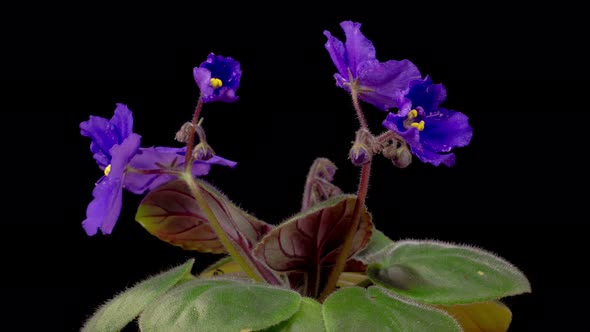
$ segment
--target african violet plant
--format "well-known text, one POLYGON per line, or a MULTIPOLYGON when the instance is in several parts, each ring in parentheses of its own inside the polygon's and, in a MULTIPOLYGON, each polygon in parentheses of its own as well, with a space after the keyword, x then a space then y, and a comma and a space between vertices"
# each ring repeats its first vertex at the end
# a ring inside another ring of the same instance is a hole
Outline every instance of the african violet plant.
POLYGON ((192 121, 185 123, 175 136, 178 141, 186 143, 186 147, 140 147, 140 136, 133 132, 133 115, 126 105, 118 104, 111 120, 93 116, 80 125, 82 135, 90 137, 92 155, 105 174, 97 183, 82 226, 88 235, 112 233, 121 209, 123 188, 135 194, 147 194, 138 208, 136 219, 149 233, 164 241, 187 250, 229 255, 198 274, 192 274, 193 260, 141 282, 104 304, 85 324, 82 331, 118 331, 138 317, 139 329, 145 331, 507 331, 512 312, 498 299, 530 291, 529 281, 517 268, 495 255, 474 247, 431 241, 404 240, 393 241, 377 230, 365 205, 372 159, 381 154, 399 168, 407 167, 414 156, 427 164, 452 166, 455 162, 454 148, 468 145, 473 132, 464 114, 440 106, 446 99, 446 88, 424 75, 409 60, 378 62, 372 43, 360 31, 360 23, 341 22, 346 38, 344 43, 326 31, 326 48, 336 67, 336 84, 350 94, 360 125, 349 155, 351 162, 360 168, 360 180, 356 194, 345 194, 333 182, 336 166, 325 158, 317 158, 311 166, 304 189, 301 211, 279 225, 265 223, 240 209, 218 190, 200 178, 208 173, 212 165, 234 167, 236 163, 218 156, 208 143, 200 116, 203 105, 212 102, 234 102, 242 73, 238 62, 231 58, 212 54, 193 72, 200 94, 192 121), (368 127, 360 100, 387 112, 381 134, 373 135, 368 127))

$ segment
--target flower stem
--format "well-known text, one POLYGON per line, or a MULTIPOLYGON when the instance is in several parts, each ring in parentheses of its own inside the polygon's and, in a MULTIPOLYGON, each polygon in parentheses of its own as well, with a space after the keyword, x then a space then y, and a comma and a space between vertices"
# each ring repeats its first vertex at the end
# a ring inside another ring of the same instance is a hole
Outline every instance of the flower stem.
POLYGON ((189 132, 189 137, 187 141, 187 144, 185 160, 185 169, 189 174, 192 166, 192 154, 194 146, 195 134, 195 129, 198 124, 198 120, 202 109, 202 94, 200 94, 198 100, 197 105, 194 112, 192 120, 192 125, 189 132))
POLYGON ((362 166, 357 196, 352 216, 352 223, 345 237, 344 242, 338 256, 335 264, 330 274, 326 285, 319 298, 319 301, 322 302, 333 292, 336 287, 340 275, 343 271, 350 251, 352 247, 353 240, 359 226, 362 207, 364 206, 368 189, 371 167, 371 162, 370 162, 362 166))
POLYGON ((360 123, 361 128, 368 129, 368 125, 360 105, 358 97, 358 93, 355 87, 355 85, 354 84, 351 88, 351 94, 353 105, 360 123))
POLYGON ((400 135, 392 131, 387 130, 378 136, 376 136, 376 138, 377 142, 382 143, 382 144, 392 139, 396 139, 403 142, 404 140, 400 135))
POLYGON ((248 263, 232 243, 221 226, 220 223, 206 201, 199 187, 190 172, 184 172, 181 177, 187 184, 191 193, 198 203, 207 217, 209 224, 216 234, 218 238, 235 262, 237 262, 246 274, 256 281, 263 281, 263 278, 248 263))
MULTIPOLYGON (((345 267, 352 245, 354 237, 358 229, 360 222, 361 210, 364 205, 368 189, 371 167, 371 161, 362 166, 356 200, 351 222, 351 226, 348 230, 335 264, 330 273, 325 287, 319 297, 319 301, 323 302, 335 289, 339 278, 345 267)), ((359 102, 358 95, 358 85, 356 82, 351 85, 351 94, 353 105, 360 123, 362 129, 368 129, 368 125, 359 102)), ((352 73, 349 74, 352 82, 352 73)))

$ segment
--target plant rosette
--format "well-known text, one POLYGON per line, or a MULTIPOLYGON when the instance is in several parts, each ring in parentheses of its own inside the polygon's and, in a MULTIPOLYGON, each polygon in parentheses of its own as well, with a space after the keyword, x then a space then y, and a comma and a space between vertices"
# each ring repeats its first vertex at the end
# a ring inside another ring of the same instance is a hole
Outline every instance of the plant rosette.
POLYGON ((468 145, 473 134, 466 115, 440 106, 446 98, 446 88, 424 75, 408 60, 379 62, 376 58, 374 45, 360 31, 360 23, 347 21, 340 23, 347 39, 344 43, 326 31, 326 48, 336 67, 335 84, 348 93, 359 121, 359 128, 349 153, 349 160, 361 170, 357 193, 345 194, 334 182, 337 165, 325 158, 318 158, 312 163, 304 185, 301 211, 277 225, 267 223, 242 210, 218 189, 202 179, 213 166, 235 167, 237 163, 216 154, 207 139, 201 116, 203 105, 212 102, 234 103, 240 98, 236 94, 242 73, 239 62, 231 58, 212 54, 192 72, 201 92, 192 120, 182 125, 175 138, 186 147, 141 147, 141 136, 133 132, 133 114, 126 105, 118 104, 111 119, 92 116, 80 125, 82 135, 91 138, 90 151, 104 175, 98 180, 82 226, 89 236, 113 232, 121 210, 123 190, 144 195, 136 214, 136 221, 157 239, 190 251, 225 255, 218 262, 202 271, 193 271, 194 259, 136 284, 101 306, 86 322, 81 331, 120 331, 135 320, 141 331, 376 331, 498 332, 507 331, 512 317, 511 310, 500 301, 505 297, 531 292, 530 284, 524 274, 506 260, 479 248, 435 241, 393 240, 377 229, 365 203, 373 159, 382 155, 398 168, 409 167, 413 157, 436 166, 453 166, 456 160, 452 149, 468 145), (374 136, 369 130, 361 101, 386 112, 382 133, 374 136))

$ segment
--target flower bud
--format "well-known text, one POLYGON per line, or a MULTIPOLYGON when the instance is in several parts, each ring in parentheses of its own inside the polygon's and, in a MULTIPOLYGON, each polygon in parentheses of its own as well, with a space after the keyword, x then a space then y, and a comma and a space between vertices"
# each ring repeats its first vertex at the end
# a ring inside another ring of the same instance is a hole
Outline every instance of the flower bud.
POLYGON ((372 153, 370 153, 367 147, 363 144, 356 142, 355 142, 350 150, 349 154, 349 158, 355 166, 361 166, 371 161, 372 159, 372 153))
POLYGON ((211 146, 206 143, 201 142, 195 146, 193 153, 193 159, 205 161, 211 159, 215 154, 214 150, 211 147, 211 146))
POLYGON ((190 133, 193 126, 191 122, 185 122, 175 136, 175 140, 182 143, 187 143, 190 136, 190 133))
POLYGON ((349 158, 355 166, 361 166, 370 162, 372 159, 374 152, 375 139, 371 133, 366 129, 361 129, 356 132, 356 138, 354 142, 352 147, 349 152, 349 158))
POLYGON ((412 155, 410 150, 405 142, 399 142, 395 140, 390 144, 383 148, 382 153, 384 157, 391 160, 394 165, 399 168, 405 168, 411 164, 412 160, 412 155))

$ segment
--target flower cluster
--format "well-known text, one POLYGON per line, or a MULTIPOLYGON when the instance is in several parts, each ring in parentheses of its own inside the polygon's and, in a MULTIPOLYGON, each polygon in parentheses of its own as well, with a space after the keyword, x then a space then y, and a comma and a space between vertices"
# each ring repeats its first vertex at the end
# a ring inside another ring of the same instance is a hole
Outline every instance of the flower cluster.
POLYGON ((341 24, 347 40, 343 43, 326 30, 326 48, 336 67, 335 84, 349 93, 359 121, 359 128, 348 156, 353 164, 361 168, 356 194, 347 194, 333 182, 337 166, 326 158, 314 159, 306 179, 300 211, 279 224, 269 224, 247 213, 212 185, 199 178, 208 174, 212 165, 235 167, 236 163, 218 156, 209 143, 200 116, 204 105, 211 102, 235 102, 242 73, 238 61, 211 53, 193 72, 200 94, 192 119, 182 125, 174 138, 185 147, 141 147, 141 136, 133 132, 133 114, 125 104, 118 104, 111 119, 94 116, 80 124, 81 134, 91 139, 90 149, 97 164, 104 174, 97 182, 82 226, 88 235, 111 234, 120 214, 124 189, 135 194, 145 194, 134 218, 149 233, 163 241, 186 250, 228 255, 196 275, 191 274, 193 260, 147 280, 120 294, 103 306, 86 323, 82 331, 119 331, 136 318, 141 330, 158 331, 279 331, 439 331, 444 332, 481 331, 507 331, 512 312, 498 299, 530 291, 530 284, 522 272, 505 260, 481 249, 436 241, 392 240, 379 230, 365 203, 374 156, 382 155, 399 168, 410 166, 413 156, 429 164, 452 166, 456 162, 452 149, 470 144, 472 131, 466 115, 440 106, 446 100, 446 88, 421 73, 410 60, 377 61, 374 45, 360 32, 361 24, 345 20, 341 24), (381 134, 372 135, 361 106, 361 100, 387 112, 381 134))
MULTIPOLYGON (((156 147, 140 148, 141 136, 133 132, 133 116, 129 108, 123 104, 117 104, 113 117, 109 120, 102 117, 94 116, 80 124, 81 135, 91 138, 90 149, 97 164, 104 174, 97 182, 92 194, 94 198, 88 206, 86 220, 81 224, 88 235, 95 235, 99 229, 105 234, 111 234, 121 211, 123 189, 136 194, 142 194, 168 182, 176 178, 175 173, 188 168, 185 161, 190 160, 190 170, 194 177, 207 175, 212 165, 235 167, 236 162, 208 154, 205 158, 201 149, 195 149, 195 157, 186 158, 186 148, 164 147, 156 147)), ((207 60, 193 70, 195 79, 201 91, 202 102, 212 102, 217 101, 232 102, 237 100, 235 92, 239 85, 241 74, 239 63, 231 58, 210 54, 207 60)), ((199 125, 198 132, 204 132, 199 125)), ((208 146, 206 142, 200 142, 204 146, 208 146)))
MULTIPOLYGON (((324 32, 328 40, 325 45, 338 71, 334 76, 338 87, 345 89, 356 97, 381 109, 387 111, 391 108, 398 108, 397 112, 389 112, 382 125, 393 133, 389 137, 395 139, 395 152, 383 146, 380 150, 390 152, 384 154, 401 167, 405 167, 408 163, 399 161, 407 143, 412 153, 422 161, 435 165, 444 164, 448 166, 454 165, 455 157, 451 150, 456 147, 466 146, 471 140, 472 130, 468 123, 468 119, 463 113, 439 107, 446 98, 446 90, 442 84, 434 84, 429 76, 423 78, 416 66, 408 60, 380 62, 376 59, 376 53, 373 44, 360 31, 361 24, 345 20, 341 25, 346 37, 345 43, 334 37, 328 31, 324 32)), ((363 164, 367 159, 359 160, 358 156, 368 156, 367 150, 358 150, 362 143, 357 140, 351 151, 351 159, 356 164, 363 164)))

